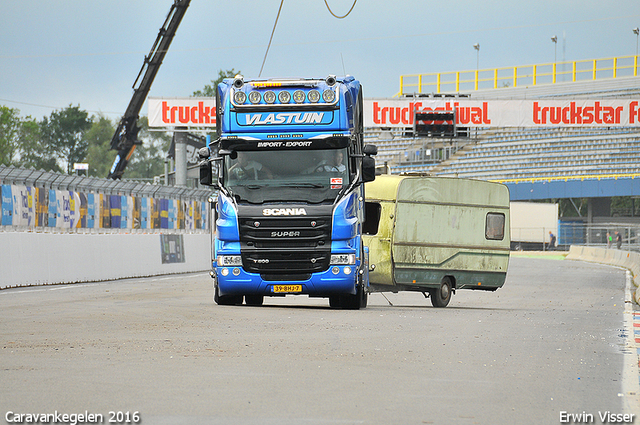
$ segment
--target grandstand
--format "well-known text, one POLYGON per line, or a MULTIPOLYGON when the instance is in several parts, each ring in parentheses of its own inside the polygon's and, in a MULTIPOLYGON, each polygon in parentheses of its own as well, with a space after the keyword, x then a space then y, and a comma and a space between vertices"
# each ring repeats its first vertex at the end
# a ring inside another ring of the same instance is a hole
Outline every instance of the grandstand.
MULTIPOLYGON (((473 129, 467 137, 446 139, 412 137, 411 129, 367 129, 365 135, 367 142, 378 146, 377 163, 393 174, 408 172, 421 172, 439 176, 464 177, 498 181, 555 177, 574 178, 609 176, 640 176, 640 127, 623 127, 619 126, 585 127, 551 126, 546 128, 520 127, 498 127, 473 129)), ((465 94, 472 100, 493 99, 607 99, 640 98, 640 78, 637 73, 637 57, 633 57, 633 68, 626 69, 625 73, 612 68, 610 76, 598 77, 604 72, 594 69, 598 61, 594 60, 593 80, 580 79, 563 82, 561 76, 552 75, 554 83, 536 84, 535 74, 528 85, 520 83, 515 87, 505 87, 473 90, 474 86, 465 94)), ((485 74, 498 75, 497 71, 485 74)), ((612 60, 614 64, 623 61, 612 60)), ((408 80, 401 77, 401 82, 408 80)), ((476 82, 475 87, 482 86, 476 82)))
POLYGON ((637 129, 627 127, 606 129, 571 127, 573 128, 517 129, 500 129, 482 133, 473 148, 437 167, 430 167, 434 175, 476 178, 488 180, 523 179, 542 177, 559 177, 627 174, 640 174, 640 135, 637 129))

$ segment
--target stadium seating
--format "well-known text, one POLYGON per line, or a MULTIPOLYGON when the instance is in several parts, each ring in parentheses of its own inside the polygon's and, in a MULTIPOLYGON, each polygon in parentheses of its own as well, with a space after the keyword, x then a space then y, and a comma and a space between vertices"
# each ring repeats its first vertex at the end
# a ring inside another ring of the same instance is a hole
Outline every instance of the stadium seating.
MULTIPOLYGON (((631 127, 618 128, 557 127, 544 129, 516 128, 486 129, 478 132, 477 137, 466 141, 469 146, 447 160, 445 155, 439 154, 445 161, 426 158, 421 160, 412 154, 419 145, 429 146, 429 140, 411 138, 401 135, 394 136, 388 133, 367 133, 366 142, 376 144, 379 152, 376 159, 379 164, 388 163, 393 174, 408 172, 424 172, 439 176, 449 176, 495 180, 547 177, 567 177, 572 176, 630 174, 640 173, 640 131, 631 127)), ((465 143, 456 146, 456 151, 465 143)))

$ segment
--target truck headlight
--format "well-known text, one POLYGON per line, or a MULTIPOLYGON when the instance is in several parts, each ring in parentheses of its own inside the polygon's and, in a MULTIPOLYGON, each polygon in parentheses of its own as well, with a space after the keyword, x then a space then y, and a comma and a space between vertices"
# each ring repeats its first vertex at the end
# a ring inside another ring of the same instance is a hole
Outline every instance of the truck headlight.
POLYGON ((307 95, 308 100, 312 103, 317 103, 319 100, 321 96, 319 92, 320 91, 314 90, 309 91, 307 95))
POLYGON ((293 94, 293 100, 298 104, 299 104, 303 103, 306 97, 305 93, 301 90, 296 90, 293 94))
POLYGON ((218 266, 222 267, 233 266, 240 266, 242 265, 242 261, 241 256, 237 255, 219 255, 217 259, 217 262, 218 266))
POLYGON ((330 264, 333 265, 354 265, 356 262, 356 258, 355 254, 332 254, 330 260, 330 264))
POLYGON ((262 98, 261 94, 259 92, 255 91, 251 91, 248 96, 249 100, 252 104, 256 104, 259 103, 262 98))
POLYGON ((234 94, 234 100, 236 104, 244 104, 246 101, 247 97, 245 93, 241 91, 236 91, 234 94))
POLYGON ((271 104, 275 103, 276 97, 276 96, 275 92, 269 90, 264 93, 263 97, 266 103, 271 104))
POLYGON ((335 93, 333 90, 329 89, 323 91, 322 97, 325 103, 333 103, 336 97, 335 93))
POLYGON ((287 91, 280 91, 278 95, 278 100, 279 100, 281 104, 287 104, 290 102, 291 98, 291 94, 287 91))

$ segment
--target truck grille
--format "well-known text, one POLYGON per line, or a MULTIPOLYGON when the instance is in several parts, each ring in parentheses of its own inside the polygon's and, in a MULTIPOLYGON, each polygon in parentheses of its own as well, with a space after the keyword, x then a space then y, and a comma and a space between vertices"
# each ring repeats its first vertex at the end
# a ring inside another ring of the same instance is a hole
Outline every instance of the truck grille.
POLYGON ((300 218, 260 218, 240 218, 240 229, 241 251, 243 266, 249 272, 269 274, 304 274, 328 270, 330 259, 330 253, 331 221, 330 217, 300 218))

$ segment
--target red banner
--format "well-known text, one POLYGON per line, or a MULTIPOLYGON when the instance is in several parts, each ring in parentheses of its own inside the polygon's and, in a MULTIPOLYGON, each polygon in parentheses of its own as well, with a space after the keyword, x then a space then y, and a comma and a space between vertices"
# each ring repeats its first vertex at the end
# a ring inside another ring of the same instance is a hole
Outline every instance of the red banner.
POLYGON ((214 128, 216 125, 216 110, 214 98, 203 98, 196 97, 192 98, 148 98, 148 109, 149 127, 173 127, 177 126, 194 127, 205 127, 214 128))
POLYGON ((573 100, 482 100, 460 99, 427 99, 413 98, 411 99, 366 99, 364 107, 365 127, 393 128, 404 127, 413 127, 415 114, 419 111, 455 111, 456 125, 463 127, 542 127, 565 126, 640 126, 640 101, 631 99, 573 100))
MULTIPOLYGON (((474 100, 466 98, 401 98, 397 99, 364 99, 364 114, 365 127, 374 128, 400 128, 413 127, 415 113, 421 111, 455 111, 456 126, 467 127, 542 127, 565 126, 640 126, 640 100, 628 99, 604 99, 548 100, 540 99, 518 100, 474 100)), ((173 127, 177 126, 214 128, 216 124, 216 113, 215 98, 148 98, 149 109, 148 114, 150 127, 173 127)))

